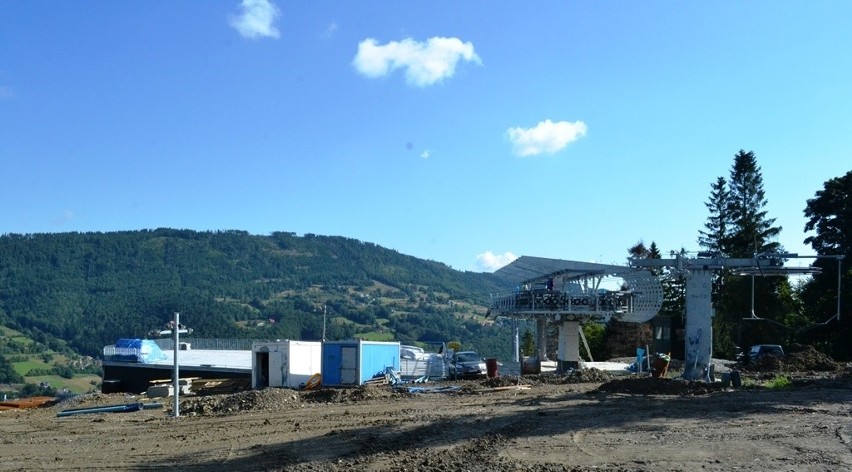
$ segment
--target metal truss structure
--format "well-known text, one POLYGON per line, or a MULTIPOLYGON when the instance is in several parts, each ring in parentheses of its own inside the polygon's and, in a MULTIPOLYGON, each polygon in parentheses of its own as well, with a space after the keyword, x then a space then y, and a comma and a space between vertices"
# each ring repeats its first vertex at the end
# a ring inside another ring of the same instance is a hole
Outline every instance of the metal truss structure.
POLYGON ((494 273, 509 283, 518 284, 515 291, 491 295, 491 312, 500 315, 532 319, 545 319, 553 321, 604 321, 614 318, 631 322, 644 322, 654 317, 659 310, 663 299, 663 292, 659 280, 648 271, 630 267, 524 256, 494 273), (624 280, 620 290, 608 290, 601 287, 601 282, 608 277, 616 277, 624 280))

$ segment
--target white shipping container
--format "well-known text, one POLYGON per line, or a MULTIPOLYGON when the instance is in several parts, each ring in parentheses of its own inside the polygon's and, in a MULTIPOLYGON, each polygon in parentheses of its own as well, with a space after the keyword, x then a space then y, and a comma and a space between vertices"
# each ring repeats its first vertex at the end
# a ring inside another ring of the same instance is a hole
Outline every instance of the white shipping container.
POLYGON ((315 374, 321 374, 322 358, 322 344, 318 342, 285 340, 270 342, 254 342, 252 348, 252 389, 259 389, 270 387, 279 387, 298 388, 303 385, 315 374))

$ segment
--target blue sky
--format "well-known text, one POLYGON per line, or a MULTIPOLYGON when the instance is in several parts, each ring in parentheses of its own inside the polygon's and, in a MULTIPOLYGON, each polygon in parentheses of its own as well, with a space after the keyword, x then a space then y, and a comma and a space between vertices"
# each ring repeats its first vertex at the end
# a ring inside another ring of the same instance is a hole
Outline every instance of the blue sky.
POLYGON ((623 264, 631 244, 655 241, 662 250, 699 250, 696 239, 708 215, 705 205, 716 176, 728 176, 737 150, 753 150, 762 169, 769 213, 783 229, 779 241, 790 251, 806 255, 803 208, 826 180, 846 174, 852 163, 852 2, 587 2, 500 2, 68 1, 62 2, 6 0, 0 6, 0 233, 117 231, 168 227, 201 230, 245 230, 256 235, 283 231, 352 237, 464 270, 489 271, 519 255, 623 264))

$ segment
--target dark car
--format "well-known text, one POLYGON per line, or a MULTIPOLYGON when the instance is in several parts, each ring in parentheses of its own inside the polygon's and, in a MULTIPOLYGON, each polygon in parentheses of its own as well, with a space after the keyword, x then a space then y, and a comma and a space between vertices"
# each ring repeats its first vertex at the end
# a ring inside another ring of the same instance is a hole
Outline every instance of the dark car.
POLYGON ((449 374, 450 378, 473 378, 482 377, 487 375, 486 364, 479 354, 473 351, 463 351, 459 352, 455 352, 451 358, 449 364, 449 374))
POLYGON ((747 363, 753 362, 765 356, 773 356, 779 358, 783 358, 785 354, 782 346, 775 344, 760 344, 751 346, 747 355, 744 360, 747 363))

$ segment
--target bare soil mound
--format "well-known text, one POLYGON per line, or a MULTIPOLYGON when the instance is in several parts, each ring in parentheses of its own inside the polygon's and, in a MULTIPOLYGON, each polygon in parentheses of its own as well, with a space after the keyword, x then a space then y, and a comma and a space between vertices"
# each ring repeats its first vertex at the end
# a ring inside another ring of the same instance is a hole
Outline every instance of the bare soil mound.
POLYGON ((181 411, 185 414, 214 416, 229 415, 247 411, 257 411, 280 410, 298 407, 305 403, 348 404, 378 399, 383 400, 408 397, 407 393, 394 391, 385 386, 366 385, 358 388, 335 389, 331 388, 325 388, 309 391, 299 391, 287 389, 271 388, 247 391, 232 394, 203 396, 195 397, 191 396, 183 397, 181 404, 181 411))
POLYGON ((831 357, 818 351, 813 346, 797 346, 797 350, 786 355, 783 359, 767 355, 754 360, 742 369, 751 372, 835 372, 843 369, 843 365, 834 361, 831 357))
POLYGON ((235 414, 243 411, 264 410, 283 410, 302 403, 298 392, 286 389, 265 389, 247 391, 226 395, 215 395, 196 397, 185 397, 181 403, 181 413, 192 415, 209 415, 214 416, 235 414))
POLYGON ((806 371, 827 372, 831 372, 841 370, 843 366, 824 353, 817 351, 813 346, 804 346, 802 350, 788 354, 783 361, 786 370, 802 372, 806 371))
POLYGON ((515 385, 519 383, 536 386, 539 385, 557 385, 587 383, 596 383, 605 382, 612 379, 612 375, 600 370, 592 368, 592 369, 573 370, 567 373, 547 373, 523 375, 519 381, 517 376, 503 376, 485 380, 483 385, 490 388, 515 385))
POLYGON ((629 377, 625 378, 615 379, 605 383, 598 387, 597 391, 609 393, 619 393, 643 395, 678 395, 682 396, 699 395, 705 395, 723 390, 721 384, 701 382, 693 382, 677 379, 642 377, 629 377))
POLYGON ((405 397, 409 395, 407 393, 394 391, 385 385, 365 385, 357 388, 343 388, 339 389, 329 388, 324 388, 313 391, 305 391, 301 392, 301 397, 305 402, 322 403, 354 403, 377 399, 387 399, 405 397))

